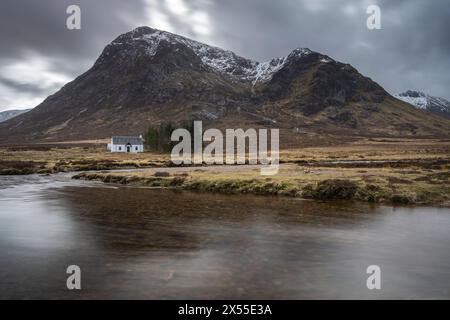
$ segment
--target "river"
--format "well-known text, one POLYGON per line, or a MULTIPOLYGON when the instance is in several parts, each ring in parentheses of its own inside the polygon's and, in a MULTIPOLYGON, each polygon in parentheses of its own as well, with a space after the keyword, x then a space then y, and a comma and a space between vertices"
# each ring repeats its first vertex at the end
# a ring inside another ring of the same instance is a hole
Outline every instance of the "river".
POLYGON ((57 174, 49 176, 0 176, 0 299, 215 299, 415 299, 450 298, 450 210, 445 208, 421 207, 392 207, 353 202, 323 202, 286 198, 208 194, 174 190, 109 186, 102 183, 70 180, 70 174, 57 174), (70 264, 81 267, 81 290, 68 290, 66 286, 66 269, 70 264), (369 290, 366 285, 368 265, 379 265, 381 272, 381 290, 369 290))

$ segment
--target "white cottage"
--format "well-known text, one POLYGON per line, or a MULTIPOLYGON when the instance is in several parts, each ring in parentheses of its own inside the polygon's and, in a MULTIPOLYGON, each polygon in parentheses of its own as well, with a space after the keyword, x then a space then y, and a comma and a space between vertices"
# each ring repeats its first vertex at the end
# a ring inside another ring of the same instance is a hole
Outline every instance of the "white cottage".
POLYGON ((109 151, 114 152, 137 153, 144 152, 144 149, 142 136, 136 137, 138 136, 113 136, 111 139, 111 143, 109 143, 107 147, 109 151))

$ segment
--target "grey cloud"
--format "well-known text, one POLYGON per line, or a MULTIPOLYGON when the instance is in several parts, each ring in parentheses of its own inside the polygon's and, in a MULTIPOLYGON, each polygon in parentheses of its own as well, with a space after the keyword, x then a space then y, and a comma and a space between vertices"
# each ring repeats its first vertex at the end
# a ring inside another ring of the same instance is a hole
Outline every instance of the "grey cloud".
POLYGON ((21 93, 30 94, 41 95, 47 92, 49 89, 52 90, 58 89, 57 87, 49 88, 43 88, 35 84, 21 83, 10 79, 4 78, 0 76, 0 85, 2 85, 11 89, 15 91, 19 94, 21 93))
POLYGON ((366 27, 366 7, 368 2, 358 0, 350 1, 316 1, 324 6, 316 11, 308 9, 307 3, 312 1, 268 0, 249 0, 245 1, 231 0, 224 2, 217 2, 212 13, 221 44, 226 45, 242 54, 262 60, 275 56, 286 55, 289 51, 298 46, 305 47, 327 54, 338 60, 352 64, 361 72, 377 81, 393 94, 409 88, 423 90, 435 95, 450 98, 449 86, 450 82, 450 39, 448 35, 448 19, 450 15, 450 4, 444 0, 423 1, 419 0, 397 1, 377 1, 382 11, 382 30, 369 31, 366 27), (345 6, 353 6, 356 10, 352 15, 344 11, 345 6))
POLYGON ((29 0, 1 0, 0 5, 0 33, 3 44, 0 58, 18 57, 24 57, 28 52, 32 52, 47 56, 52 59, 66 61, 62 66, 66 71, 75 75, 79 74, 79 65, 86 67, 90 61, 99 55, 104 46, 115 37, 129 30, 132 26, 126 19, 126 15, 142 20, 142 2, 138 1, 104 0, 41 0, 37 1, 29 0), (66 8, 72 4, 77 4, 81 6, 82 30, 72 31, 66 28, 66 8))

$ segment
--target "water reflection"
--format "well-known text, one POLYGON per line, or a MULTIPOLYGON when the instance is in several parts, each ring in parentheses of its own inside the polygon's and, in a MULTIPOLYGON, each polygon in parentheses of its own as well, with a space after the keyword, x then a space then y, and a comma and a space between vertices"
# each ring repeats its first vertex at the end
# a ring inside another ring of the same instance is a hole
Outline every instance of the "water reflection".
POLYGON ((291 199, 205 194, 156 189, 112 188, 97 184, 70 181, 67 176, 38 177, 17 179, 0 182, 0 269, 0 298, 253 298, 261 299, 340 298, 450 298, 450 250, 450 213, 448 209, 428 208, 401 208, 381 207, 358 203, 324 203, 291 199), (70 293, 65 287, 65 267, 75 263, 82 268, 82 291, 70 293), (371 291, 366 288, 366 267, 377 263, 382 269, 382 291, 371 291))

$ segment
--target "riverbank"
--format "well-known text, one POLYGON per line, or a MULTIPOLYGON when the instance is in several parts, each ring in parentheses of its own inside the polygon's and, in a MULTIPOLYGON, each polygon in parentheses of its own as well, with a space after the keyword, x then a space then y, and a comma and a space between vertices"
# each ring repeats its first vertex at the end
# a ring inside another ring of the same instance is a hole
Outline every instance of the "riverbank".
POLYGON ((282 164, 279 173, 273 177, 261 176, 258 166, 217 166, 197 168, 160 168, 140 171, 102 172, 86 172, 75 175, 73 179, 92 180, 131 186, 173 188, 230 194, 246 194, 282 196, 321 200, 355 200, 376 203, 411 205, 429 205, 450 207, 450 174, 447 163, 439 168, 430 169, 416 166, 403 168, 389 167, 361 168, 313 167, 295 164, 282 164))
POLYGON ((422 205, 449 206, 450 198, 450 140, 428 139, 409 139, 365 138, 338 146, 321 146, 298 149, 280 150, 281 171, 275 176, 268 177, 260 176, 260 166, 216 166, 174 167, 168 155, 148 152, 138 154, 110 153, 100 144, 75 145, 71 144, 38 145, 19 147, 0 148, 0 175, 39 174, 47 174, 59 172, 83 172, 75 175, 75 179, 96 180, 110 183, 154 187, 165 187, 223 193, 242 194, 274 195, 327 200, 343 199, 348 200, 352 199, 376 203, 393 203, 422 205), (129 169, 117 173, 116 169, 129 169))

